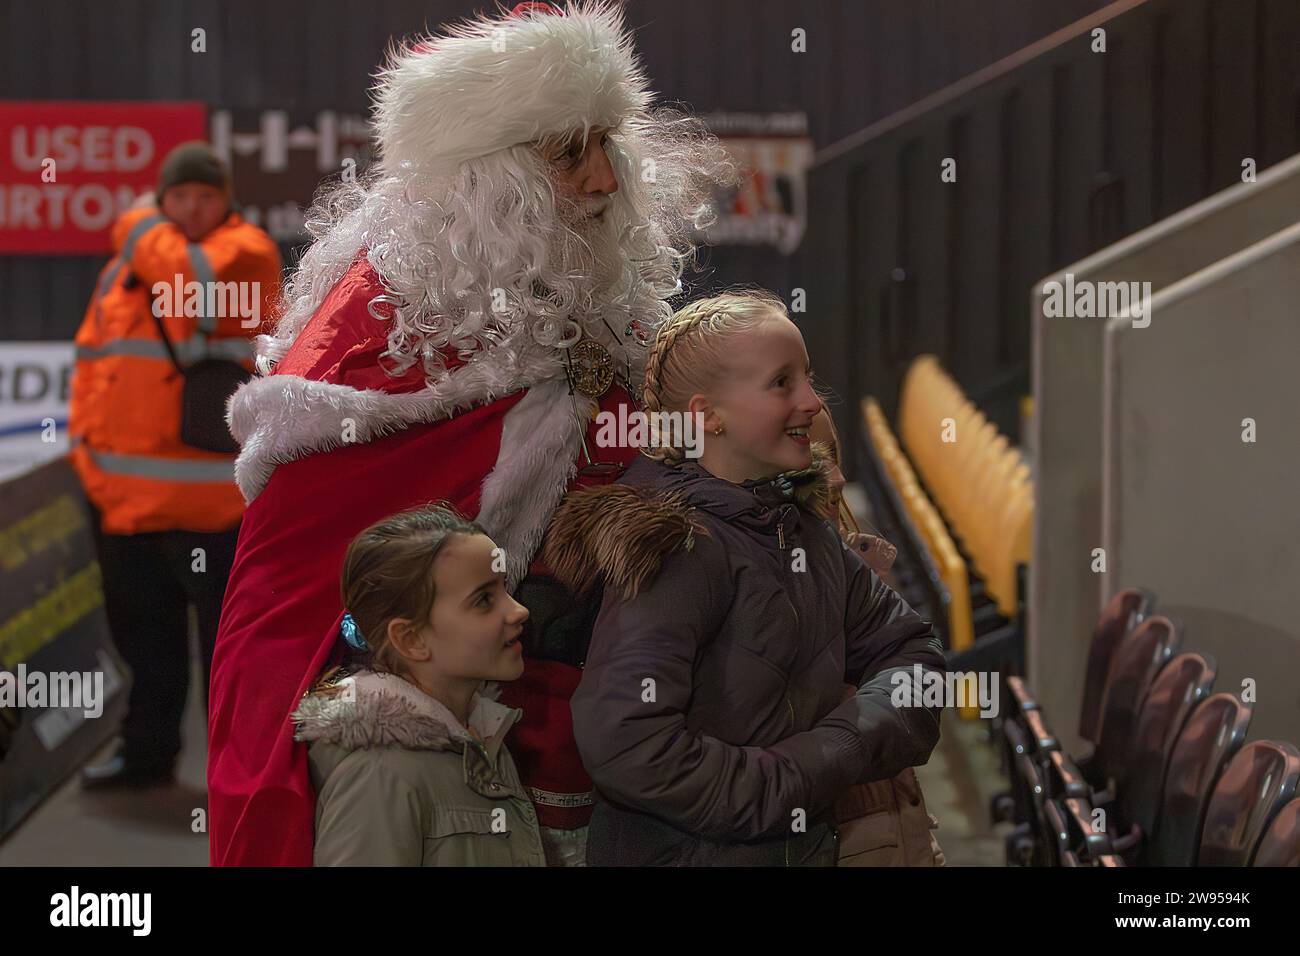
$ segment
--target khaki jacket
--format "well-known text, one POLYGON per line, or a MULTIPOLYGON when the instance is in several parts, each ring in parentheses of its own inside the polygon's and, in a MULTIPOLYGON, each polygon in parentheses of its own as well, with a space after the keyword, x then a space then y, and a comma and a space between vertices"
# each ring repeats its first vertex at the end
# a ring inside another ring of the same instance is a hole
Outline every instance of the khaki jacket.
POLYGON ((296 739, 308 742, 310 773, 317 797, 314 863, 319 866, 545 866, 545 860, 535 812, 503 740, 522 713, 482 695, 475 696, 469 723, 482 742, 469 735, 441 703, 399 677, 364 671, 306 695, 294 715, 296 739))
POLYGON ((944 856, 932 832, 939 824, 927 811, 915 769, 908 768, 894 778, 854 786, 836 802, 834 815, 838 836, 838 866, 881 867, 904 866, 931 867, 945 865, 944 856))

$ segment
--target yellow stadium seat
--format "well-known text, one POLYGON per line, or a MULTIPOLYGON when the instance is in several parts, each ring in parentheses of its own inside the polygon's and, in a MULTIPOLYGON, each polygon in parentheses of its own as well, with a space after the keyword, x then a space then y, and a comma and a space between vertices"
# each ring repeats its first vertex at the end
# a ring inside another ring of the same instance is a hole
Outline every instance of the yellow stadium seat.
MULTIPOLYGON (((1016 565, 1028 561, 1033 505, 1033 488, 1027 464, 931 354, 916 358, 905 375, 900 394, 898 432, 903 451, 915 467, 917 478, 931 494, 931 504, 947 523, 946 528, 958 537, 1002 614, 1011 617, 1017 612, 1016 565)), ((873 405, 871 426, 883 439, 890 429, 877 405, 873 405)), ((899 440, 890 439, 897 450, 899 440)), ((933 528, 923 533, 933 536, 933 528)))
MULTIPOLYGON (((908 455, 903 452, 878 405, 871 397, 862 401, 862 410, 868 436, 907 514, 938 573, 949 597, 947 628, 950 646, 956 650, 963 650, 974 644, 973 616, 970 599, 968 570, 942 517, 921 486, 908 455)), ((964 719, 974 719, 979 714, 976 707, 961 707, 958 712, 964 719)), ((936 443, 928 447, 937 447, 938 431, 935 432, 936 443)))

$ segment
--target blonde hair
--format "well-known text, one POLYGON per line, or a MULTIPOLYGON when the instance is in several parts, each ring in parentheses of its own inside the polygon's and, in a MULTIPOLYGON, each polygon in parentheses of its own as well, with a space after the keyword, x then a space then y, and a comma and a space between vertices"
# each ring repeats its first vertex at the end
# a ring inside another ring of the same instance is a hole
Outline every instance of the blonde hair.
MULTIPOLYGON (((691 395, 707 390, 716 381, 718 370, 724 363, 723 356, 727 338, 741 332, 745 332, 774 317, 789 318, 786 306, 778 296, 761 288, 728 292, 695 301, 682 308, 661 325, 647 358, 643 389, 643 406, 647 414, 663 411, 686 412, 691 395)), ((676 465, 685 459, 684 449, 672 445, 660 444, 643 449, 641 454, 669 465, 676 465)))

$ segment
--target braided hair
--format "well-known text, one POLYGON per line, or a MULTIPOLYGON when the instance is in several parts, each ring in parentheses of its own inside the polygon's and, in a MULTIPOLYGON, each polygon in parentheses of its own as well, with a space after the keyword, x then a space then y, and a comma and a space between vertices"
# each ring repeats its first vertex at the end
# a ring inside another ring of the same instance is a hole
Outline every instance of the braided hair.
MULTIPOLYGON (((682 308, 660 326, 646 361, 642 399, 643 409, 653 424, 659 417, 653 413, 666 411, 687 412, 686 405, 692 394, 705 391, 716 382, 723 363, 723 343, 728 336, 749 330, 774 316, 789 318, 784 302, 773 293, 760 289, 746 289, 697 300, 682 308)), ((664 442, 652 424, 650 446, 640 452, 648 457, 674 467, 685 459, 685 449, 664 442)))

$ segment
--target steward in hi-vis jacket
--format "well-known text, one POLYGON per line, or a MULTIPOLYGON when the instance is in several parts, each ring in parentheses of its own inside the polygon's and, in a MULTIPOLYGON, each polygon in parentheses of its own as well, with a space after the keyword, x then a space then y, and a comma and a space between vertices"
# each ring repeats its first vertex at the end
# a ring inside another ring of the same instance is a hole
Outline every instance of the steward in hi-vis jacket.
POLYGON ((206 674, 244 504, 234 481, 234 449, 202 448, 184 442, 183 419, 201 411, 219 425, 225 398, 219 391, 187 395, 187 379, 199 363, 230 376, 252 368, 252 342, 278 296, 281 264, 277 246, 267 234, 232 211, 229 170, 205 143, 178 146, 163 162, 156 199, 145 197, 113 225, 114 255, 101 273, 77 336, 69 420, 71 458, 97 516, 98 547, 107 614, 116 644, 135 675, 120 751, 105 766, 86 770, 87 787, 167 782, 181 746, 179 728, 188 682, 188 605, 196 606, 206 674))

